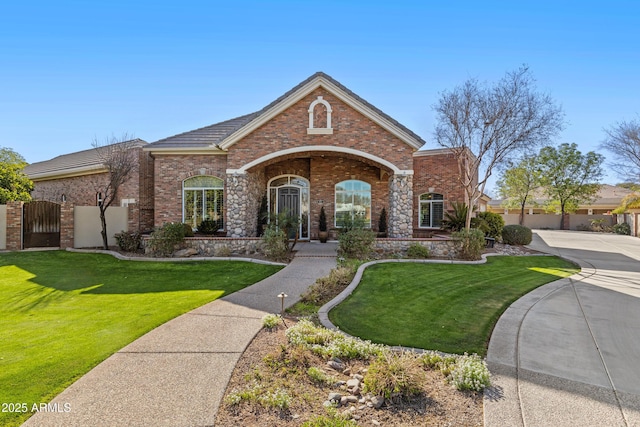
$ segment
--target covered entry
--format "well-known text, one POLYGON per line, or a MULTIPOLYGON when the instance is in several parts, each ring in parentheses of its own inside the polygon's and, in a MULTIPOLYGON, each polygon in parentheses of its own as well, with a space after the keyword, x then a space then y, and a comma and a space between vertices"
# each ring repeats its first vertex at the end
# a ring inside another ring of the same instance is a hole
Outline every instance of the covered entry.
POLYGON ((269 181, 268 190, 268 196, 269 212, 272 214, 279 214, 286 213, 299 218, 299 238, 303 240, 309 239, 309 181, 304 178, 294 175, 286 175, 274 178, 269 181))
POLYGON ((61 209, 60 205, 52 202, 44 201, 35 201, 23 204, 23 249, 38 247, 60 247, 60 219, 61 209))

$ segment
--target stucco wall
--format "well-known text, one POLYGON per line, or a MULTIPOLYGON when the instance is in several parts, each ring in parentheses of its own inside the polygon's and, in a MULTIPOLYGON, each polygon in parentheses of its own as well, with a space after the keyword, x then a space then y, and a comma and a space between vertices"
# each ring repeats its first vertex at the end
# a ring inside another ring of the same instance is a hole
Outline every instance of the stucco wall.
MULTIPOLYGON (((92 206, 75 206, 74 211, 74 243, 73 247, 80 248, 101 247, 102 243, 101 226, 99 212, 99 208, 92 206)), ((117 233, 127 229, 128 223, 127 208, 119 207, 109 207, 106 212, 106 216, 108 239, 109 247, 118 244, 113 236, 117 233)))

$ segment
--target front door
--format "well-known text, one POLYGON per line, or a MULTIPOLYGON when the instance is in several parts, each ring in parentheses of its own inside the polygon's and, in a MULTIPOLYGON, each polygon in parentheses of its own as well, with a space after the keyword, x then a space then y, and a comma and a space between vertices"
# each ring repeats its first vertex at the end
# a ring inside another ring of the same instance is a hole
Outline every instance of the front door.
MULTIPOLYGON (((296 187, 282 187, 278 189, 278 214, 285 214, 296 218, 300 218, 300 189, 296 187)), ((296 230, 290 230, 289 239, 295 239, 296 230)))

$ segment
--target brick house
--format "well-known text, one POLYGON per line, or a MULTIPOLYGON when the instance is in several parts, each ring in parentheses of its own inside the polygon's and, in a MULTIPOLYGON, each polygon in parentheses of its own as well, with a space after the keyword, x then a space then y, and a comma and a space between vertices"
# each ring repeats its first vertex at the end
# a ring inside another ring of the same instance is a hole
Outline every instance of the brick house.
MULTIPOLYGON (((300 217, 300 239, 317 239, 320 209, 324 206, 330 228, 339 228, 345 219, 358 217, 376 231, 382 208, 387 211, 389 237, 401 238, 422 237, 430 230, 439 228, 445 209, 450 209, 450 201, 463 201, 463 191, 457 179, 458 167, 455 159, 446 149, 419 150, 426 143, 420 137, 324 73, 319 72, 311 76, 259 111, 147 144, 140 143, 140 174, 135 179, 138 192, 133 198, 151 215, 155 226, 174 221, 189 223, 195 229, 203 219, 214 219, 227 237, 254 237, 257 232, 259 211, 264 198, 271 213, 287 211, 300 217)), ((43 164, 33 164, 25 171, 36 183, 35 198, 66 195, 67 200, 73 195, 78 204, 95 204, 95 195, 88 191, 87 176, 42 175, 43 164)))
MULTIPOLYGON (((65 202, 73 206, 97 206, 101 199, 100 189, 104 188, 108 179, 108 175, 97 150, 93 149, 62 155, 46 161, 34 163, 25 167, 24 171, 34 183, 32 194, 32 199, 60 203, 65 202)), ((151 230, 153 226, 153 160, 148 152, 143 151, 143 147, 147 145, 145 141, 138 139, 122 142, 130 149, 135 151, 134 155, 137 161, 137 168, 130 178, 119 189, 118 196, 113 205, 118 206, 136 205, 135 214, 139 217, 129 221, 140 230, 151 230)))

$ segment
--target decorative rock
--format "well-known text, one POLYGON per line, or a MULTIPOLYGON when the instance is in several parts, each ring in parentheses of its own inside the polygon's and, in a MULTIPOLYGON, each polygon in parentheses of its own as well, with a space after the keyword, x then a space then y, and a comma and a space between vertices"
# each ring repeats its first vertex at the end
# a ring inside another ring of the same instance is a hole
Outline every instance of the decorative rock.
POLYGON ((372 425, 379 426, 382 424, 378 421, 374 419, 371 420, 372 425))
POLYGON ((348 367, 344 369, 342 373, 347 376, 351 375, 351 369, 352 368, 348 367))
POLYGON ((349 388, 358 387, 360 384, 360 380, 353 378, 351 379, 349 379, 346 383, 347 388, 349 388))
POLYGON ((361 381, 365 378, 363 376, 359 374, 355 374, 354 376, 353 374, 353 378, 358 380, 361 381))
POLYGON ((333 369, 340 372, 341 370, 342 372, 345 368, 345 366, 341 361, 337 360, 329 360, 327 363, 328 366, 333 369))
POLYGON ((337 402, 338 404, 341 400, 342 396, 340 393, 332 392, 330 394, 329 392, 328 400, 332 402, 337 402))
POLYGON ((340 400, 340 404, 341 406, 345 406, 349 403, 348 402, 347 396, 342 396, 340 400))
POLYGON ((385 400, 384 397, 380 396, 373 396, 370 401, 375 409, 379 409, 384 403, 385 400))
POLYGON ((190 257, 198 254, 197 250, 193 248, 186 248, 176 251, 172 256, 182 258, 186 257, 190 257))
POLYGON ((358 401, 358 397, 354 395, 348 395, 350 396, 346 396, 345 398, 348 404, 349 403, 357 403, 358 401))

